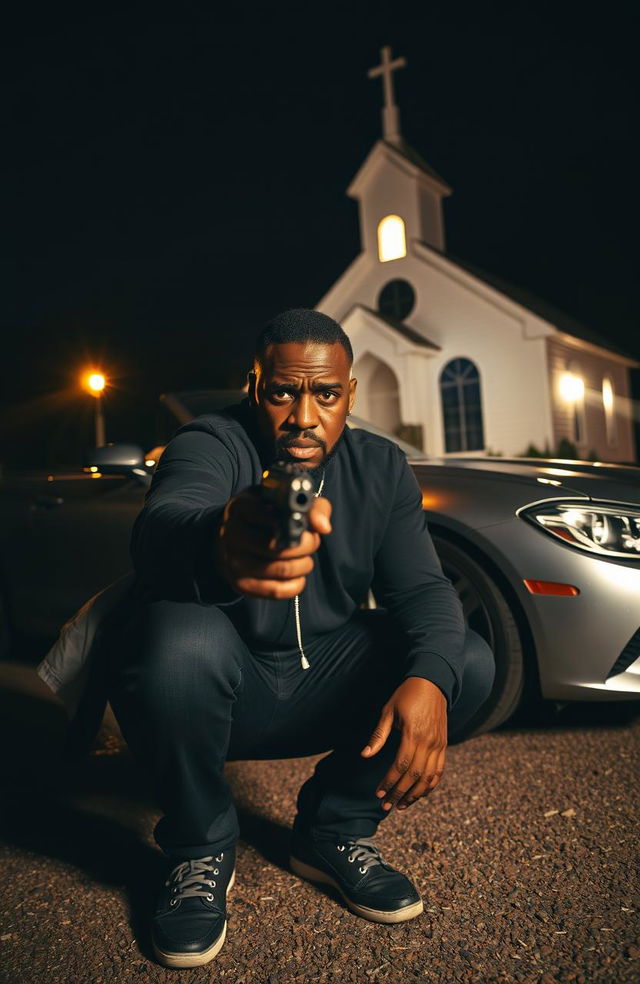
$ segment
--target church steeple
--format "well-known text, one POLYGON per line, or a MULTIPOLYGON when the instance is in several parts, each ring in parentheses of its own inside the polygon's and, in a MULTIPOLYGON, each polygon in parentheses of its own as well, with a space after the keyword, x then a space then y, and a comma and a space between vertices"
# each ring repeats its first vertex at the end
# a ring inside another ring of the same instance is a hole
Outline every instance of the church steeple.
POLYGON ((392 59, 391 48, 387 45, 381 49, 381 63, 368 71, 368 78, 383 77, 384 103, 382 113, 383 135, 376 143, 346 192, 359 202, 362 249, 382 263, 400 262, 410 253, 412 241, 422 242, 440 251, 445 252, 445 239, 441 200, 451 193, 451 188, 406 142, 401 135, 399 111, 395 101, 393 86, 393 72, 406 66, 406 58, 392 59))
POLYGON ((383 139, 397 145, 401 145, 399 110, 395 102, 392 72, 407 66, 406 58, 402 57, 392 60, 390 46, 386 46, 381 49, 381 64, 369 70, 367 75, 370 79, 383 76, 384 102, 382 113, 383 139))

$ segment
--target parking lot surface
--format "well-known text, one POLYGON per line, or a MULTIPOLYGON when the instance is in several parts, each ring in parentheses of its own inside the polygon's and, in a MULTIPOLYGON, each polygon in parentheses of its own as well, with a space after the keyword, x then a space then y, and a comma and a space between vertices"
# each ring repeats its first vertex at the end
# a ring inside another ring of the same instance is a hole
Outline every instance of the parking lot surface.
POLYGON ((568 705, 556 718, 511 725, 448 748, 444 778, 430 796, 403 813, 394 813, 381 825, 376 841, 386 859, 412 876, 424 899, 425 911, 418 919, 391 927, 368 923, 349 912, 332 890, 302 882, 288 870, 288 839, 297 791, 319 757, 280 761, 229 763, 226 769, 236 797, 241 826, 236 885, 229 895, 229 934, 220 955, 205 967, 180 971, 163 969, 153 961, 147 927, 150 908, 166 866, 151 837, 158 813, 146 781, 108 718, 90 755, 74 765, 60 765, 57 759, 61 722, 38 693, 23 695, 14 675, 3 696, 0 856, 0 981, 4 984, 111 984, 129 981, 250 984, 308 982, 492 982, 611 984, 640 981, 638 850, 640 705, 568 705))

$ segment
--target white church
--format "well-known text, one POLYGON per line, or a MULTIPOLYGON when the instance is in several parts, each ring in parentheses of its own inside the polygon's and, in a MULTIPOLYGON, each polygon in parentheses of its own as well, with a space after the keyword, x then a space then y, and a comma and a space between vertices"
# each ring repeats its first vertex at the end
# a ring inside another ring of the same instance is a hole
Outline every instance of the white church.
POLYGON ((346 192, 358 201, 362 251, 315 307, 342 323, 353 344, 358 385, 355 413, 419 446, 430 456, 470 454, 521 455, 532 442, 537 448, 554 450, 562 437, 572 441, 584 459, 594 452, 600 461, 635 461, 629 371, 640 364, 616 351, 586 329, 533 298, 447 257, 442 202, 452 189, 402 138, 393 90, 393 72, 406 64, 404 59, 391 60, 390 48, 382 49, 382 64, 369 72, 369 77, 382 76, 384 85, 383 138, 375 144, 346 192))

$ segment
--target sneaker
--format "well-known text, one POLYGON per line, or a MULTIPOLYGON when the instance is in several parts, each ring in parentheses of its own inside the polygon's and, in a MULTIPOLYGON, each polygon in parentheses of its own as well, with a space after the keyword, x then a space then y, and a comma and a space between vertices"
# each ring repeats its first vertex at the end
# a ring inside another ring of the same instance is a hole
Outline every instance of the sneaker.
POLYGON ((226 897, 235 880, 235 845, 222 851, 218 855, 183 861, 172 869, 159 898, 152 924, 151 934, 155 956, 162 965, 173 968, 195 967, 209 962, 221 951, 226 935, 226 897))
POLYGON ((370 839, 313 840, 294 831, 292 842, 290 865, 293 872, 306 880, 330 884, 336 888, 351 911, 368 920, 381 923, 396 923, 414 918, 423 912, 423 903, 411 881, 403 874, 384 861, 370 839))

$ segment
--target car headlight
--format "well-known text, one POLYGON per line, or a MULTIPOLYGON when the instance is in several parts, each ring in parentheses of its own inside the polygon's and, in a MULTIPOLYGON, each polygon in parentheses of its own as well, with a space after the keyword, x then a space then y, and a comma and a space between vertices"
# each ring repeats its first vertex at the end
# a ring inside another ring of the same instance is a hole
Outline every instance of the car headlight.
POLYGON ((538 504, 521 511, 521 516, 569 545, 601 556, 640 559, 640 509, 623 506, 562 502, 557 501, 538 504))

